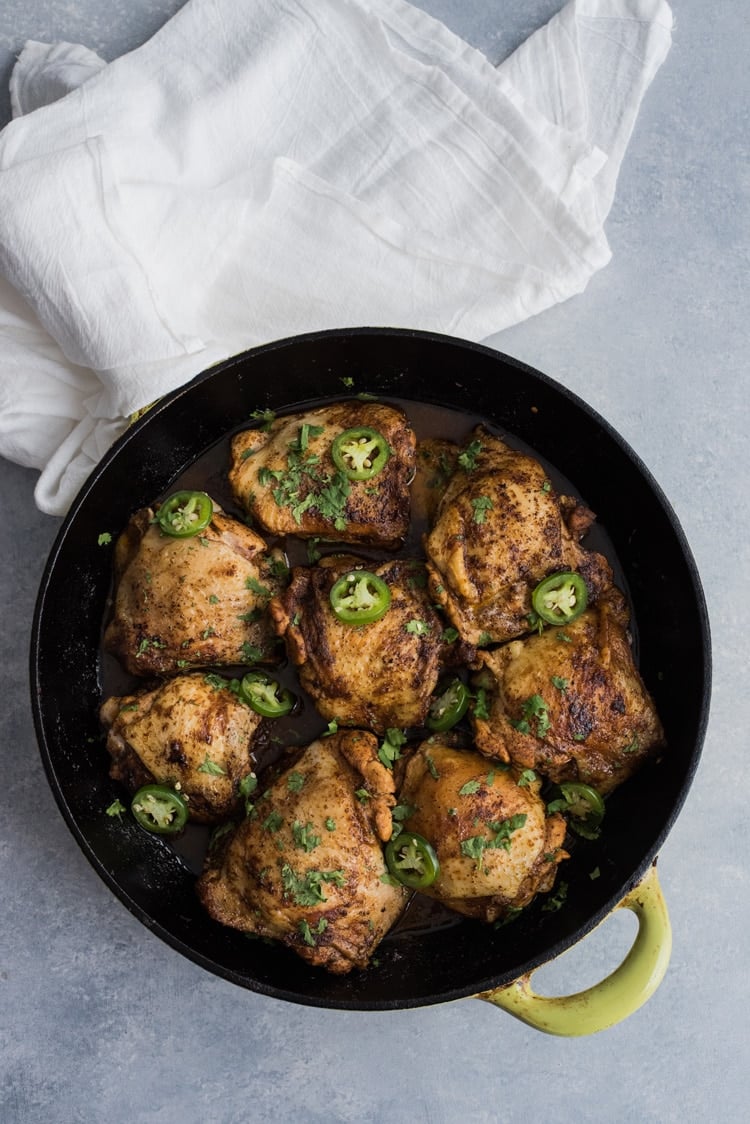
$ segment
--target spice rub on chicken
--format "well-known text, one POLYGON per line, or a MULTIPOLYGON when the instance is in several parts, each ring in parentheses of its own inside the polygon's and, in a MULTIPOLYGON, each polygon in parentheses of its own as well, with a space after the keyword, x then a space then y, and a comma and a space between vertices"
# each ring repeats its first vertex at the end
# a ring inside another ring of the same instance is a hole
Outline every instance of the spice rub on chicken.
POLYGON ((110 777, 121 782, 132 792, 154 782, 175 788, 186 799, 190 819, 202 823, 221 822, 236 813, 240 804, 240 785, 253 771, 252 748, 262 719, 231 690, 227 681, 210 674, 192 673, 177 676, 151 689, 124 696, 108 698, 101 707, 100 717, 107 731, 106 747, 111 757, 110 777))
POLYGON ((179 536, 165 531, 151 508, 137 511, 118 540, 115 552, 115 587, 113 616, 104 634, 104 647, 117 656, 132 675, 174 675, 188 668, 245 664, 276 659, 276 640, 266 612, 268 601, 280 589, 280 570, 287 570, 268 550, 262 537, 213 504, 208 524, 197 533, 179 536))
POLYGON ((532 457, 514 450, 479 426, 470 442, 457 458, 455 471, 444 489, 432 528, 425 538, 431 592, 467 643, 479 645, 511 639, 530 630, 531 595, 541 580, 557 571, 575 571, 583 578, 591 601, 612 583, 611 568, 603 556, 580 547, 579 541, 595 517, 585 507, 555 492, 542 465, 532 457))
POLYGON ((327 555, 316 566, 293 568, 290 586, 270 603, 270 613, 280 636, 284 638, 290 659, 296 665, 301 683, 324 718, 344 726, 361 726, 382 734, 388 728, 416 727, 424 722, 432 695, 444 666, 459 660, 465 651, 452 630, 448 631, 429 600, 423 563, 402 559, 371 565, 352 555, 327 555))
MULTIPOLYGON (((430 843, 438 860, 438 876, 421 891, 456 912, 489 923, 509 916, 530 903, 537 893, 549 891, 553 887, 559 863, 568 857, 562 846, 567 828, 564 818, 558 814, 548 815, 539 793, 541 781, 532 774, 513 771, 506 765, 490 762, 472 750, 455 748, 437 734, 422 744, 407 761, 398 795, 405 845, 411 832, 430 843)), ((398 848, 400 834, 392 846, 398 848)))
POLYGON ((283 942, 309 963, 339 974, 366 967, 377 946, 401 914, 409 893, 388 878, 381 845, 391 837, 391 809, 395 803, 393 774, 377 760, 378 739, 366 731, 344 731, 314 742, 262 793, 249 815, 216 853, 209 852, 206 869, 198 883, 198 893, 209 914, 223 925, 283 942))
POLYGON ((515 640, 493 651, 480 653, 482 668, 475 679, 480 697, 472 715, 476 745, 484 753, 513 763, 515 767, 537 769, 554 781, 581 781, 606 794, 627 779, 664 741, 663 731, 653 702, 635 666, 626 630, 627 616, 622 595, 615 589, 569 624, 545 629, 542 633, 515 640))
POLYGON ((229 481, 237 501, 263 530, 274 535, 321 536, 349 543, 361 543, 395 549, 403 542, 409 528, 410 508, 409 486, 415 471, 415 434, 401 409, 375 402, 349 401, 278 418, 262 428, 243 431, 234 436, 229 481))

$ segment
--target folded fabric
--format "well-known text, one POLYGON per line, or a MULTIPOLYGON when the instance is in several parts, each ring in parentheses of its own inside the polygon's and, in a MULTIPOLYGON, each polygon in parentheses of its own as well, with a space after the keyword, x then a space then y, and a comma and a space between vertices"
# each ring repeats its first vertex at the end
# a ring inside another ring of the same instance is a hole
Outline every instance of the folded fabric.
POLYGON ((41 510, 62 515, 95 463, 133 412, 221 359, 259 343, 309 330, 360 325, 409 326, 480 340, 579 292, 611 256, 603 230, 620 164, 645 90, 670 47, 672 18, 665 0, 574 0, 498 68, 433 18, 400 0, 191 0, 147 44, 106 66, 82 46, 27 44, 10 82, 15 118, 0 135, 0 454, 43 470, 34 496, 41 510))

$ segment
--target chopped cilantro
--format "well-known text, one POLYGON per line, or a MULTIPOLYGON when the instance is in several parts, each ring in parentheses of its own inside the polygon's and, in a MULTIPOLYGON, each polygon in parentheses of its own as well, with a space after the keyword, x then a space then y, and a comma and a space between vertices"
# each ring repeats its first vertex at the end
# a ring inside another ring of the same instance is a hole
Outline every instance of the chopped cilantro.
POLYGON ((570 684, 568 679, 552 675, 551 680, 552 685, 563 693, 565 693, 570 684))
POLYGON ((328 923, 327 919, 323 917, 319 921, 313 930, 305 919, 301 920, 298 927, 303 939, 304 943, 312 947, 316 946, 317 942, 315 938, 324 932, 327 927, 328 923))
POLYGON ((112 535, 108 532, 104 532, 98 535, 97 544, 101 546, 105 545, 109 545, 112 541, 112 535))
POLYGON ((494 505, 489 497, 482 495, 471 500, 473 511, 473 522, 477 524, 485 524, 487 511, 493 508, 494 505))
POLYGON ((426 621, 418 619, 412 619, 405 624, 405 630, 409 633, 421 637, 428 635, 430 633, 432 626, 426 621))
POLYGON ((302 876, 298 875, 289 864, 284 864, 281 869, 282 883, 285 895, 291 895, 296 904, 305 907, 311 907, 327 900, 322 889, 322 884, 329 883, 339 886, 345 885, 346 880, 342 871, 308 871, 302 876))
POLYGON ((467 838, 461 842, 461 854, 476 861, 478 867, 485 851, 491 849, 511 850, 511 835, 525 825, 527 818, 527 814, 517 814, 503 821, 489 823, 487 826, 493 835, 489 837, 485 835, 478 835, 467 838))
POLYGON ((125 806, 118 798, 106 808, 106 815, 112 817, 116 816, 119 817, 127 810, 125 806))
POLYGON ((527 768, 522 771, 517 781, 517 785, 520 787, 527 787, 537 780, 537 774, 533 769, 527 768))
POLYGON ((457 459, 459 465, 464 471, 469 472, 473 471, 476 466, 478 457, 482 449, 482 443, 478 440, 473 440, 462 453, 460 453, 457 459))
POLYGON ((487 693, 485 688, 479 687, 476 694, 473 704, 473 714, 476 719, 488 721, 490 716, 487 701, 487 693))
POLYGON ((321 841, 321 836, 314 834, 313 825, 309 822, 304 826, 298 821, 294 821, 292 828, 293 839, 296 846, 308 853, 320 845, 321 841))
POLYGON ((336 830, 336 823, 332 817, 327 817, 324 823, 325 827, 327 831, 332 832, 336 830))
POLYGON ((568 890, 568 883, 562 880, 558 885, 555 894, 548 899, 542 907, 543 911, 553 912, 559 910, 566 901, 568 890))
POLYGON ((536 728, 534 732, 537 738, 543 739, 549 730, 551 724, 548 713, 548 707, 541 695, 535 694, 525 700, 521 708, 523 717, 517 720, 509 719, 511 725, 522 734, 532 734, 532 721, 536 721, 536 728))
POLYGON ((476 779, 472 779, 464 784, 459 790, 459 795, 463 796, 475 794, 481 787, 481 782, 476 779))
POLYGON ((305 775, 296 771, 292 771, 289 775, 287 781, 287 786, 288 790, 295 793, 299 793, 302 789, 305 783, 306 779, 305 775))
POLYGON ((261 649, 245 640, 240 647, 240 652, 243 664, 255 664, 264 657, 261 649))
POLYGON ((451 626, 443 631, 442 639, 444 643, 451 645, 459 638, 459 631, 451 626))
POLYGON ((385 767, 390 769, 393 767, 393 763, 401 757, 400 747, 406 743, 406 737, 400 729, 390 728, 387 729, 385 739, 381 744, 378 751, 378 758, 385 767))
POLYGON ((267 816, 262 825, 262 829, 270 833, 275 833, 279 831, 283 824, 283 817, 279 812, 274 810, 267 816))
POLYGON ((428 771, 433 779, 437 780, 440 778, 440 774, 432 757, 429 755, 425 755, 425 759, 428 771))
POLYGON ((259 596, 266 599, 270 598, 272 594, 270 590, 251 575, 245 579, 245 587, 259 596))
POLYGON ((214 776, 225 776, 226 772, 219 764, 211 759, 208 753, 206 753, 203 763, 198 768, 198 772, 214 776))

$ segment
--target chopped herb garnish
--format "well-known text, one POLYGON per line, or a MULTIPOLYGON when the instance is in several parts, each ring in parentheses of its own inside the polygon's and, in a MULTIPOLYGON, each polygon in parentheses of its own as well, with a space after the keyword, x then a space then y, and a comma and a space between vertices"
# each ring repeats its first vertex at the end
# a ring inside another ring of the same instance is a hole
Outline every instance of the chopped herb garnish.
POLYGON ((568 679, 552 675, 551 680, 552 685, 563 693, 565 693, 570 684, 568 679))
POLYGON ((479 687, 473 702, 473 711, 474 717, 480 720, 489 720, 489 711, 487 703, 487 693, 485 688, 479 687))
POLYGON ((293 839, 296 846, 308 853, 320 845, 322 838, 314 833, 313 825, 309 822, 304 826, 298 821, 294 821, 292 828, 293 839))
POLYGON ((275 833, 279 831, 283 824, 283 817, 279 812, 274 810, 267 816, 262 825, 262 829, 270 833, 275 833))
POLYGON ((281 869, 282 883, 285 894, 291 895, 296 904, 305 907, 314 906, 327 900, 321 887, 325 882, 340 886, 344 885, 346 881, 342 871, 309 871, 303 876, 298 875, 289 864, 284 864, 281 869))
POLYGON ((240 652, 243 664, 254 664, 263 658, 263 653, 261 649, 245 640, 240 647, 240 652))
POLYGON ((336 830, 336 824, 333 818, 327 817, 324 822, 324 825, 327 831, 332 832, 336 830))
POLYGON ((459 790, 459 795, 463 796, 475 794, 481 787, 481 782, 476 779, 472 779, 464 784, 459 790))
POLYGON ((522 771, 517 781, 517 785, 520 787, 527 787, 537 780, 537 774, 533 769, 527 768, 522 771))
POLYGON ((459 638, 459 631, 451 626, 443 631, 442 639, 445 644, 452 644, 459 638))
POLYGON ((517 720, 509 719, 511 725, 522 734, 532 734, 532 722, 536 722, 535 734, 537 738, 543 739, 549 730, 551 724, 548 713, 548 707, 541 695, 535 694, 525 700, 521 708, 523 717, 517 720))
POLYGON ((626 754, 630 754, 638 751, 640 747, 639 739, 637 733, 633 738, 631 742, 627 745, 623 747, 622 752, 626 754))
POLYGON ((109 545, 112 541, 112 535, 108 532, 104 532, 98 535, 97 544, 101 546, 104 545, 109 545))
POLYGON ((425 755, 425 759, 428 771, 433 779, 437 780, 440 778, 440 774, 435 763, 433 758, 429 754, 425 755))
POLYGON ((485 524, 487 511, 493 508, 492 500, 487 496, 482 495, 471 500, 473 511, 473 522, 477 524, 485 524))
POLYGON ((326 731, 320 736, 324 737, 328 737, 334 735, 338 730, 338 723, 336 719, 332 719, 328 724, 326 731))
POLYGON ((219 764, 211 759, 208 753, 206 753, 203 763, 198 768, 198 772, 214 776, 225 776, 226 772, 219 764))
POLYGON ((106 815, 112 817, 119 817, 126 811, 126 807, 118 798, 106 808, 106 815))
POLYGON ((387 729, 385 739, 381 744, 378 751, 378 758, 385 767, 389 769, 393 767, 393 763, 401 757, 400 747, 405 744, 407 739, 400 729, 392 728, 387 729))
POLYGON ((558 910, 562 907, 566 900, 568 891, 568 883, 562 880, 558 885, 555 894, 548 899, 542 907, 543 911, 553 912, 558 910))
POLYGON ((289 775, 287 781, 287 786, 288 790, 295 793, 299 793, 302 789, 305 783, 306 779, 305 775, 296 771, 292 771, 289 775))
POLYGON ((252 592, 263 598, 268 599, 272 596, 271 591, 265 586, 252 576, 248 576, 245 580, 245 587, 252 592))
POLYGON ((458 464, 464 471, 469 472, 473 471, 476 466, 478 457, 482 449, 482 443, 478 440, 473 440, 462 453, 460 453, 457 459, 458 464))
POLYGON ((405 624, 405 630, 409 633, 421 637, 428 635, 430 633, 432 626, 428 622, 418 619, 412 619, 405 624))
POLYGON ((485 850, 496 849, 510 850, 511 844, 511 835, 525 825, 527 818, 527 814, 517 814, 503 821, 490 823, 486 825, 493 834, 492 836, 480 835, 473 836, 461 842, 461 854, 466 857, 474 859, 479 867, 485 850))
POLYGON ((305 919, 301 920, 298 927, 304 942, 311 947, 315 947, 317 943, 315 937, 323 933, 327 927, 328 923, 327 919, 323 917, 318 922, 313 930, 305 919))

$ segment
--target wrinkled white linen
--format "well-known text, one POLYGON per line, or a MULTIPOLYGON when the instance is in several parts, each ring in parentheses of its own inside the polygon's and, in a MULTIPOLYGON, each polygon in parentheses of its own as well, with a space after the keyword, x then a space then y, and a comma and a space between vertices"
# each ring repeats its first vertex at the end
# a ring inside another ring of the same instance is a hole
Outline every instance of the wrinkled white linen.
POLYGON ((437 21, 401 0, 191 0, 147 44, 107 66, 83 46, 28 43, 10 80, 15 118, 0 136, 0 454, 42 470, 34 498, 42 510, 61 515, 130 414, 217 361, 259 343, 309 330, 360 325, 410 326, 480 340, 579 292, 611 256, 603 227, 641 98, 670 47, 672 18, 665 0, 574 0, 497 69, 437 21))

